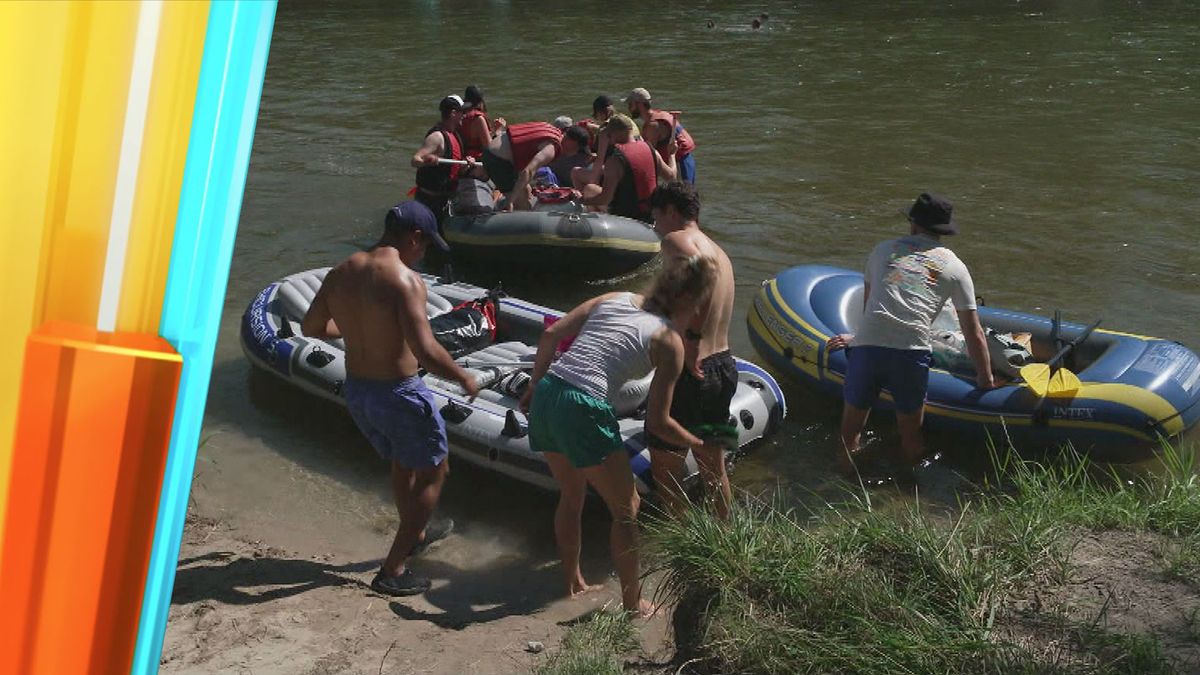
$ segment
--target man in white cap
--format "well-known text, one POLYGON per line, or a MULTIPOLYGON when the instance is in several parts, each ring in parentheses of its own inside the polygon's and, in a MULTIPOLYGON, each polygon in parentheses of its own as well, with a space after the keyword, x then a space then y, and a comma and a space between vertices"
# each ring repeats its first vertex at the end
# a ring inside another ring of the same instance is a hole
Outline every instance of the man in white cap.
POLYGON ((469 166, 440 163, 441 159, 460 160, 467 159, 460 131, 464 102, 457 94, 444 97, 439 105, 441 117, 440 122, 428 130, 422 145, 412 157, 411 164, 417 169, 415 199, 429 207, 440 224, 447 212, 447 205, 455 193, 459 177, 469 166))
POLYGON ((657 109, 652 106, 650 93, 644 88, 639 87, 632 90, 625 99, 630 115, 634 118, 643 120, 641 136, 656 149, 664 159, 668 144, 673 137, 678 148, 675 154, 680 180, 694 184, 696 176, 696 168, 693 154, 696 144, 688 132, 678 120, 680 113, 675 111, 669 112, 657 109))

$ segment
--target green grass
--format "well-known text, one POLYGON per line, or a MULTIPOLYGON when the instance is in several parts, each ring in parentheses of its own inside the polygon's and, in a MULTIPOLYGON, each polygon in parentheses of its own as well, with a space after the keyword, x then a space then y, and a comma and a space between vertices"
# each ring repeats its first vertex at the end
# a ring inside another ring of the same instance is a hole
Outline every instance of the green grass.
POLYGON ((1003 490, 992 497, 1004 508, 1012 511, 1049 510, 1061 523, 1096 529, 1113 529, 1156 532, 1174 537, 1189 537, 1200 534, 1200 478, 1196 476, 1197 460, 1195 445, 1179 448, 1164 442, 1159 453, 1157 470, 1133 477, 1124 476, 1116 468, 1102 468, 1068 448, 1059 462, 1039 464, 1020 461, 1011 454, 995 459, 996 470, 989 482, 1003 490))
POLYGON ((995 469, 978 494, 963 499, 960 512, 951 518, 927 513, 912 503, 888 514, 871 508, 869 499, 860 498, 805 519, 776 505, 753 503, 737 508, 725 524, 696 508, 679 519, 653 521, 648 534, 650 570, 663 573, 663 592, 680 603, 675 615, 677 649, 703 671, 750 673, 1004 673, 1167 672, 1171 671, 1154 638, 1111 634, 1094 625, 1059 620, 1058 652, 1031 651, 1029 646, 1006 642, 994 632, 996 618, 1014 595, 1034 582, 1066 580, 1069 552, 1063 544, 1066 532, 1086 528, 1159 532, 1179 542, 1178 553, 1166 557, 1167 568, 1182 576, 1200 565, 1200 487, 1194 473, 1195 451, 1163 446, 1161 471, 1130 479, 1068 451, 1062 460, 1049 465, 1024 462, 1011 455, 996 458, 995 469))
POLYGON ((558 650, 545 661, 538 665, 534 672, 538 675, 620 675, 624 668, 623 654, 636 649, 638 645, 637 630, 625 612, 601 611, 594 613, 584 621, 579 622, 568 629, 558 650))

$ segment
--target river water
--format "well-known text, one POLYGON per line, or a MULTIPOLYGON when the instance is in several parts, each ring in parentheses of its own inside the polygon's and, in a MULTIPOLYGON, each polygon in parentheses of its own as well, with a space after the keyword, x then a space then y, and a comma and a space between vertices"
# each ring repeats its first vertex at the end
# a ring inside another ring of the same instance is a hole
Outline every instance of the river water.
MULTIPOLYGON (((414 184, 409 159, 437 115, 438 100, 473 83, 484 87, 492 113, 517 121, 586 116, 597 93, 619 97, 635 86, 646 87, 664 107, 684 111, 682 119, 695 139, 703 226, 731 255, 738 279, 737 316, 731 335, 736 353, 754 359, 742 320, 761 281, 794 264, 817 262, 860 268, 874 243, 907 230, 898 211, 927 189, 953 199, 962 233, 950 242, 973 272, 978 292, 992 305, 1046 313, 1062 307, 1068 320, 1177 339, 1197 350, 1196 318, 1200 315, 1200 6, 1192 2, 930 2, 923 0, 749 4, 734 2, 572 4, 460 0, 455 2, 281 3, 278 11, 197 468, 195 495, 203 510, 288 540, 317 538, 332 551, 377 553, 392 525, 382 466, 343 412, 252 374, 238 347, 238 318, 258 289, 291 272, 334 263, 377 236, 384 212, 414 184), (750 23, 761 12, 769 15, 759 30, 750 23)), ((788 385, 790 414, 780 435, 737 468, 736 481, 748 489, 780 483, 797 492, 822 489, 831 478, 837 407, 788 385)), ((443 507, 504 547, 524 539, 531 519, 544 539, 551 499, 458 462, 443 507)), ((525 280, 518 270, 497 270, 511 292, 560 308, 612 287, 525 280)))

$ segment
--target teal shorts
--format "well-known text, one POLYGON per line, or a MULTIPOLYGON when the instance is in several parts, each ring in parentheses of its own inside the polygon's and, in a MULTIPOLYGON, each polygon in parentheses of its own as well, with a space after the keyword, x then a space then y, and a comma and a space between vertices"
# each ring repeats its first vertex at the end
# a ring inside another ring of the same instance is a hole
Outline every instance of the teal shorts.
POLYGON ((600 465, 610 453, 624 450, 617 419, 612 408, 606 401, 596 398, 555 376, 546 374, 536 386, 530 409, 529 422, 529 435, 531 447, 536 452, 557 452, 565 455, 574 467, 582 468, 600 465))

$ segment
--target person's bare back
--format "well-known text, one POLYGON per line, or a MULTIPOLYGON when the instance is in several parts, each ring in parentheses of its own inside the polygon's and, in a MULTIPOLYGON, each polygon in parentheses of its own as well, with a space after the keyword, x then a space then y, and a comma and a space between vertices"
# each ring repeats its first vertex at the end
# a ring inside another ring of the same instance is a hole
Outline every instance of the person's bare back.
POLYGON ((329 312, 345 341, 347 373, 353 376, 368 379, 391 379, 408 377, 417 373, 417 360, 407 341, 403 315, 411 315, 410 305, 415 305, 421 313, 425 312, 426 289, 422 279, 404 264, 394 248, 380 247, 367 252, 356 253, 329 272, 324 283, 329 312))
POLYGON ((661 249, 664 259, 668 260, 689 258, 693 256, 712 257, 718 264, 718 277, 707 305, 700 310, 703 318, 697 358, 703 359, 712 354, 724 351, 729 349, 728 333, 733 313, 735 286, 732 264, 725 252, 693 222, 681 229, 670 233, 662 238, 661 249))
POLYGON ((441 377, 458 382, 467 397, 473 399, 479 390, 476 382, 434 339, 426 311, 427 290, 423 279, 410 268, 422 258, 429 243, 449 249, 439 234, 435 214, 425 205, 412 200, 393 207, 386 217, 383 238, 368 251, 354 254, 328 273, 300 325, 305 337, 344 338, 347 374, 341 392, 355 424, 383 459, 391 463, 392 487, 401 521, 388 555, 370 586, 378 592, 391 595, 412 595, 429 589, 431 580, 414 575, 406 566, 406 560, 421 548, 452 531, 452 520, 439 527, 426 529, 447 473, 449 452, 444 423, 432 393, 418 374, 418 363, 441 377))

